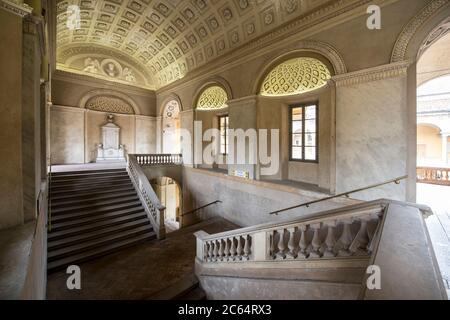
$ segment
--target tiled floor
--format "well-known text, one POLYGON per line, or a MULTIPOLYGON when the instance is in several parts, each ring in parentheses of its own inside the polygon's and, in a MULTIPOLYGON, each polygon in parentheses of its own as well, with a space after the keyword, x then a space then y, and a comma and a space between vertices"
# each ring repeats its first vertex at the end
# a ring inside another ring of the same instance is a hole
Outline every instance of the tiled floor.
POLYGON ((450 186, 442 186, 427 184, 417 184, 417 202, 431 207, 434 213, 431 217, 429 217, 426 221, 435 252, 448 294, 450 297, 450 186))
POLYGON ((154 295, 179 281, 187 276, 194 274, 194 260, 196 248, 196 240, 193 233, 200 229, 210 233, 216 233, 237 228, 238 227, 222 219, 215 219, 210 221, 169 234, 165 240, 146 243, 103 257, 93 261, 80 264, 81 272, 81 290, 69 291, 66 286, 68 275, 63 272, 48 275, 47 294, 47 299, 151 299, 154 295))

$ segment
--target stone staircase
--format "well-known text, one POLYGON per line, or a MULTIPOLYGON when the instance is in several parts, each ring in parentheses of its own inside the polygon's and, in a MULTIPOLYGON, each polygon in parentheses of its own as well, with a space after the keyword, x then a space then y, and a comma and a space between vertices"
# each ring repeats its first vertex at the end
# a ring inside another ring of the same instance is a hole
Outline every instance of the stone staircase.
POLYGON ((48 234, 48 272, 58 271, 65 268, 69 265, 83 262, 146 241, 156 239, 156 235, 131 181, 126 169, 110 169, 106 170, 99 170, 53 173, 51 179, 50 195, 51 203, 51 230, 48 234))

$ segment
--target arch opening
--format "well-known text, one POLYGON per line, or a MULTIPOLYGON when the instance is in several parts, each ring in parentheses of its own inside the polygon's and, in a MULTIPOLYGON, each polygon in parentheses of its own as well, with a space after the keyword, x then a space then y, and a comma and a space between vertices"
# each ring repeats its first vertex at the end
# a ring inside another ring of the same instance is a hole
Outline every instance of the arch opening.
POLYGON ((165 206, 164 221, 167 232, 171 232, 180 229, 181 225, 182 213, 182 197, 181 188, 179 184, 172 178, 163 176, 151 180, 150 182, 152 186, 162 205, 165 206))

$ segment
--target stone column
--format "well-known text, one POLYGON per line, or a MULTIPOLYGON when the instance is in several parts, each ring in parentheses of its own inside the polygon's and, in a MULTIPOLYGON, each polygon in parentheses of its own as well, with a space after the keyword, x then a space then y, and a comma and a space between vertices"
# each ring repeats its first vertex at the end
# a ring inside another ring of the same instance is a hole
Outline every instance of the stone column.
POLYGON ((0 49, 0 67, 3 76, 0 88, 0 104, 2 108, 2 117, 0 117, 0 160, 1 164, 0 169, 0 229, 23 224, 22 157, 22 18, 31 12, 31 8, 11 2, 0 1, 0 19, 2 26, 0 30, 0 38, 2 42, 0 49))
POLYGON ((36 202, 39 193, 41 176, 40 171, 40 128, 41 122, 40 111, 40 90, 41 54, 38 30, 41 21, 33 16, 29 16, 23 20, 23 47, 22 52, 23 56, 22 71, 22 150, 23 178, 24 220, 27 221, 34 219, 37 213, 36 202))
POLYGON ((448 138, 450 135, 450 134, 446 133, 442 133, 441 135, 442 141, 442 160, 445 165, 449 164, 448 163, 448 138))

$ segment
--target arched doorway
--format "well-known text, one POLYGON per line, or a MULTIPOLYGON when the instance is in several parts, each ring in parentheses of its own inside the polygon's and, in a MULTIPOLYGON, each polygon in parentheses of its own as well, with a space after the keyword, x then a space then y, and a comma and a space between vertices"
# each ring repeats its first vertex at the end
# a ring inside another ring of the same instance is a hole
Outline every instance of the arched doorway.
POLYGON ((181 128, 180 119, 180 103, 176 100, 170 100, 165 106, 163 111, 162 126, 162 147, 162 153, 169 154, 177 154, 181 152, 180 139, 180 126, 181 128))
POLYGON ((165 224, 167 232, 178 230, 181 226, 182 198, 181 189, 178 183, 174 179, 167 177, 162 177, 151 180, 151 184, 162 205, 166 207, 165 214, 165 224))
POLYGON ((428 229, 447 290, 450 290, 450 262, 448 255, 450 248, 450 206, 447 200, 450 196, 450 138, 450 55, 450 33, 448 32, 450 25, 448 21, 430 33, 419 51, 416 68, 417 72, 417 183, 416 188, 417 202, 430 206, 434 214, 426 220, 428 229))

